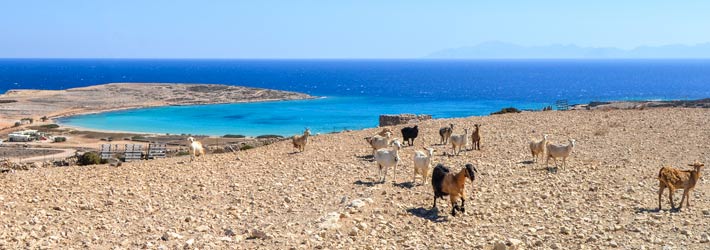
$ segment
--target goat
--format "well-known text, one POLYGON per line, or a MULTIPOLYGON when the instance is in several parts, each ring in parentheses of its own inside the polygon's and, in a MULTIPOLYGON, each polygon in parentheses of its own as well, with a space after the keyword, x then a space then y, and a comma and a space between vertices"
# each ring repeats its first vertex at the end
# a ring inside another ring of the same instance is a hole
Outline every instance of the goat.
POLYGON ((371 137, 366 137, 365 139, 372 148, 373 150, 372 152, 373 156, 378 149, 386 148, 390 143, 392 138, 391 137, 391 133, 386 131, 385 136, 376 135, 371 137))
POLYGON ((191 157, 191 161, 196 159, 195 158, 198 156, 203 156, 205 155, 205 151, 203 145, 198 141, 196 141, 193 137, 189 137, 186 139, 190 142, 189 149, 190 155, 191 157))
POLYGON ((386 132, 387 133, 393 134, 393 131, 389 128, 383 128, 383 130, 382 130, 375 135, 384 136, 382 137, 386 136, 386 132))
POLYGON ((665 188, 669 188, 669 199, 673 210, 675 206, 673 198, 673 194, 676 189, 682 189, 684 190, 680 205, 677 209, 681 209, 685 200, 687 207, 690 207, 689 202, 689 197, 690 191, 692 191, 697 183, 701 175, 701 170, 705 164, 697 162, 688 165, 695 168, 692 170, 680 170, 670 167, 662 167, 659 172, 658 177, 659 182, 658 201, 658 209, 661 210, 661 197, 665 188))
POLYGON ((547 134, 543 134, 543 139, 540 141, 530 141, 529 145, 530 149, 533 159, 534 162, 537 162, 539 156, 544 156, 545 150, 548 142, 547 140, 548 136, 547 134))
POLYGON ((453 150, 452 155, 459 155, 460 151, 463 146, 465 148, 468 143, 468 128, 464 128, 464 134, 459 134, 451 135, 450 138, 453 150), (458 147, 458 151, 456 150, 458 147))
POLYGON ((454 127, 453 123, 452 125, 451 123, 449 127, 446 127, 440 128, 439 132, 441 139, 441 145, 445 145, 448 144, 448 141, 453 132, 454 127))
POLYGON ((422 185, 426 184, 430 165, 431 165, 431 159, 434 152, 434 148, 423 148, 427 151, 422 151, 416 150, 413 160, 414 164, 414 172, 413 176, 412 183, 415 183, 416 175, 419 174, 422 176, 422 185))
POLYGON ((576 141, 573 139, 569 139, 569 145, 549 144, 549 142, 546 146, 547 156, 546 165, 549 169, 549 159, 552 158, 555 160, 555 167, 557 167, 557 158, 563 158, 563 169, 567 168, 566 167, 566 158, 568 158, 570 154, 573 150, 576 141))
POLYGON ((415 139, 417 138, 418 134, 418 126, 416 125, 413 127, 406 127, 401 129, 401 131, 403 138, 403 142, 408 144, 409 146, 413 146, 414 140, 415 139))
POLYGON ((456 217, 456 211, 465 212, 464 203, 465 205, 465 184, 466 178, 470 179, 472 183, 475 179, 476 168, 471 164, 466 164, 464 168, 457 174, 452 174, 449 169, 442 164, 438 164, 433 170, 431 183, 434 191, 434 202, 433 209, 436 209, 436 202, 437 198, 442 198, 447 195, 449 195, 452 208, 451 215, 456 217), (458 206, 457 201, 460 197, 461 201, 461 207, 458 206))
POLYGON ((308 139, 311 133, 309 129, 307 127, 301 136, 297 135, 293 135, 292 140, 293 146, 301 152, 303 152, 308 142, 308 139))
POLYGON ((390 144, 395 147, 393 149, 389 149, 385 148, 377 150, 374 155, 375 160, 379 169, 379 174, 381 178, 381 183, 385 183, 387 172, 390 167, 393 167, 393 178, 396 183, 396 166, 400 159, 398 152, 401 148, 401 143, 397 140, 393 140, 390 144), (382 173, 384 169, 384 174, 382 173))
POLYGON ((480 150, 480 142, 481 138, 479 129, 481 125, 479 124, 474 124, 475 129, 472 134, 471 137, 472 150, 480 150))

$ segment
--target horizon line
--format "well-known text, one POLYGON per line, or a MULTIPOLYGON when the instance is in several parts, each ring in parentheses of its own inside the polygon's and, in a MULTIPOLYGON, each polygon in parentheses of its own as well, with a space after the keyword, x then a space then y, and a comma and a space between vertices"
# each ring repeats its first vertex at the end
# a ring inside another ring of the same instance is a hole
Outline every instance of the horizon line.
POLYGON ((322 60, 387 60, 445 61, 490 61, 513 60, 587 60, 591 61, 610 60, 709 60, 710 57, 610 57, 606 58, 596 57, 591 58, 583 57, 505 57, 458 58, 415 57, 389 58, 357 58, 335 57, 313 58, 221 58, 199 57, 192 58, 186 57, 176 57, 174 58, 168 57, 82 57, 0 57, 0 60, 243 60, 266 61, 275 61, 280 60, 284 61, 293 60, 313 61, 322 60))

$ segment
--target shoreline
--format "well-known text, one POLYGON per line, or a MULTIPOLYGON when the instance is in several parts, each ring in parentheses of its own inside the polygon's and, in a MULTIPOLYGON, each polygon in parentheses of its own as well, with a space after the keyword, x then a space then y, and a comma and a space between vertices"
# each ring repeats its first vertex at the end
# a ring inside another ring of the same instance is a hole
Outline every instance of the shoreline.
POLYGON ((258 88, 216 84, 157 83, 110 83, 85 87, 58 90, 14 89, 9 90, 0 96, 0 100, 5 103, 0 111, 0 123, 10 124, 1 130, 13 129, 12 124, 27 118, 37 120, 44 118, 48 120, 72 116, 126 110, 167 106, 201 105, 293 100, 303 100, 319 98, 304 93, 258 88))
MULTIPOLYGON (((626 100, 604 101, 594 101, 584 104, 569 104, 569 110, 591 110, 600 109, 604 110, 617 109, 633 109, 656 108, 698 108, 695 107, 681 106, 688 103, 699 103, 706 106, 700 108, 710 108, 710 98, 687 100, 626 100), (663 104, 673 104, 674 102, 677 106, 669 106, 663 104), (648 104, 659 104, 663 105, 654 106, 648 104)), ((127 110, 149 108, 180 106, 197 106, 210 105, 251 103, 272 102, 311 100, 328 98, 327 96, 296 100, 267 100, 251 102, 222 103, 206 104, 196 104, 166 105, 154 106, 120 109, 58 116, 51 119, 56 123, 63 127, 81 131, 105 133, 120 133, 142 135, 153 135, 157 136, 190 134, 182 132, 169 132, 163 133, 159 132, 137 131, 129 131, 110 129, 89 128, 75 125, 68 125, 57 120, 68 117, 104 113, 127 110)), ((463 119, 473 117, 490 117, 492 114, 455 117, 442 117, 434 118, 434 120, 441 119, 463 119)), ((199 136, 205 136, 215 138, 221 138, 224 134, 199 134, 199 136)), ((377 128, 380 126, 375 126, 371 127, 365 127, 358 129, 347 129, 350 130, 363 130, 377 128)), ((520 110, 523 112, 545 112, 541 110, 520 110)), ((243 135, 247 138, 255 138, 259 135, 243 135)), ((337 133, 342 131, 328 131, 323 133, 337 133)), ((261 135, 272 134, 279 134, 274 132, 268 132, 261 135)), ((287 137, 290 135, 283 135, 282 136, 287 137)))
POLYGON ((310 98, 298 99, 267 99, 255 101, 246 101, 224 102, 207 103, 193 104, 179 104, 157 105, 151 105, 132 107, 127 107, 111 109, 82 112, 71 113, 50 116, 46 116, 51 120, 60 119, 75 116, 89 115, 122 111, 142 109, 168 107, 193 106, 215 105, 232 104, 264 103, 265 102, 278 102, 293 101, 310 100, 323 99, 327 97, 311 96, 310 98))

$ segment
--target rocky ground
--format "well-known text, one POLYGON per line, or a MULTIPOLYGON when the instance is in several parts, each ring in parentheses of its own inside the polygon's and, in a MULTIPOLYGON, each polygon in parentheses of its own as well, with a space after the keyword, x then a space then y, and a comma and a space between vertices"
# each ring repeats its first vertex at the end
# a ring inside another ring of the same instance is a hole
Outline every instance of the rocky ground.
POLYGON ((363 138, 375 133, 378 129, 314 136, 304 153, 295 153, 291 143, 286 141, 236 153, 210 155, 195 162, 184 157, 128 163, 120 167, 100 166, 34 169, 0 175, 0 248, 183 249, 313 249, 493 249, 710 249, 710 184, 704 175, 691 196, 690 207, 678 212, 670 210, 666 194, 663 198, 664 210, 657 211, 657 174, 660 166, 671 165, 687 169, 686 164, 697 160, 710 163, 710 109, 662 109, 639 110, 532 112, 460 119, 438 119, 420 123, 420 136, 413 147, 405 147, 400 153, 402 160, 393 183, 390 175, 386 184, 373 184, 376 169, 363 138), (444 201, 439 204, 439 210, 432 210, 432 185, 412 185, 412 150, 431 145, 437 150, 434 161, 444 163, 457 172, 466 163, 473 162, 481 173, 471 187, 467 182, 467 193, 466 212, 456 217, 449 216, 450 206, 444 201), (565 169, 551 174, 542 164, 532 163, 527 144, 531 138, 540 138, 542 133, 551 134, 550 140, 561 143, 572 137, 579 142, 565 169), (476 123, 482 124, 482 151, 464 151, 460 156, 443 156, 442 152, 451 148, 438 145, 438 128, 453 122, 457 132, 476 123))

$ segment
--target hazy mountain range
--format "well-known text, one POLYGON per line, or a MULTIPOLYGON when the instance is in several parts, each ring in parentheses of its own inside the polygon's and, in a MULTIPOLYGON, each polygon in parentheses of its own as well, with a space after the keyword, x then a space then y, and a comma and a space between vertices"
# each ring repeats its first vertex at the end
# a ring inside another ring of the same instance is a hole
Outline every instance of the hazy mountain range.
POLYGON ((582 47, 574 45, 522 46, 503 42, 493 41, 472 46, 446 49, 434 52, 426 56, 426 58, 459 59, 517 59, 528 58, 533 59, 537 58, 542 59, 562 58, 587 59, 616 58, 710 58, 710 42, 694 45, 684 45, 642 46, 632 49, 623 49, 611 47, 582 47))

